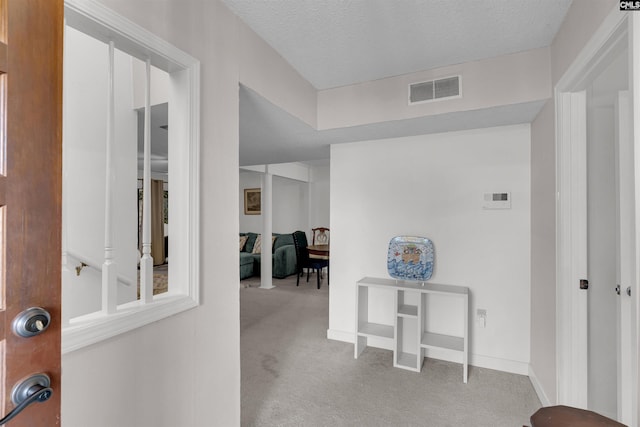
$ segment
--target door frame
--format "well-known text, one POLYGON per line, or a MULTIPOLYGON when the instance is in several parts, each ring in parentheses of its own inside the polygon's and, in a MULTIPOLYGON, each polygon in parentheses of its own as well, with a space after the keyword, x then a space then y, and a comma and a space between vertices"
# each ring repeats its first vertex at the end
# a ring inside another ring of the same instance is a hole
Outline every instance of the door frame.
MULTIPOLYGON (((620 52, 622 39, 628 37, 628 46, 630 70, 640 69, 632 65, 633 49, 640 50, 640 45, 637 41, 640 25, 640 17, 613 9, 554 88, 556 116, 556 323, 557 403, 584 408, 588 406, 587 369, 587 293, 579 290, 579 279, 587 279, 584 258, 580 256, 587 248, 582 229, 586 230, 586 216, 582 213, 586 205, 586 194, 578 183, 586 179, 586 114, 584 90, 587 84, 609 64, 609 59, 620 52)), ((638 342, 632 344, 633 352, 631 358, 634 369, 632 385, 634 425, 638 422, 637 390, 638 386, 638 342)), ((635 150, 636 212, 640 212, 637 207, 640 202, 638 179, 640 171, 640 150, 635 150)), ((638 332, 636 310, 638 303, 638 293, 634 287, 631 313, 636 325, 634 329, 638 332)), ((639 88, 633 88, 632 95, 634 106, 634 117, 637 117, 639 88)), ((635 215, 636 230, 640 230, 638 215, 635 215)), ((633 74, 629 72, 630 92, 632 87, 633 74)), ((634 134, 634 146, 640 139, 640 135, 634 134)), ((636 235, 636 248, 640 241, 636 235)))

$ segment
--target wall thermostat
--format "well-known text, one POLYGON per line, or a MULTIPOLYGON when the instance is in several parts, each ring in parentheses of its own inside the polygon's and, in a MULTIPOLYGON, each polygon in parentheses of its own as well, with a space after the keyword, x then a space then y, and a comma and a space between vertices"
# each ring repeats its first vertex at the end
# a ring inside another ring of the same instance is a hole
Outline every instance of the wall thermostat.
POLYGON ((511 209, 511 199, 510 192, 496 192, 494 193, 484 193, 483 205, 483 209, 511 209))

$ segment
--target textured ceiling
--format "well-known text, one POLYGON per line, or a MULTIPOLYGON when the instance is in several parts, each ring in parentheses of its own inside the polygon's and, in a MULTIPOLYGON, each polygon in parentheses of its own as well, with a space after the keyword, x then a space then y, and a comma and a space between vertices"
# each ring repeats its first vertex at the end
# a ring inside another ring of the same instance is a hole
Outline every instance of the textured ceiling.
MULTIPOLYGON (((281 55, 294 68, 318 90, 347 85, 543 47, 551 44, 571 4, 571 0, 223 0, 231 10, 281 55)), ((532 122, 543 103, 531 103, 339 129, 317 132, 249 89, 240 88, 240 165, 304 161, 329 157, 329 144, 397 137, 532 122)))
POLYGON ((224 0, 228 7, 279 53, 306 79, 318 90, 336 87, 512 53, 550 45, 570 5, 572 0, 224 0))

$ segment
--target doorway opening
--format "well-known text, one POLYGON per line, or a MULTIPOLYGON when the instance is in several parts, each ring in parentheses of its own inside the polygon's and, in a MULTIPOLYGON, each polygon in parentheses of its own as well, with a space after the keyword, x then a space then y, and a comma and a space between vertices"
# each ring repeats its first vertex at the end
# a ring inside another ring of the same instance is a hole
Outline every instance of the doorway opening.
POLYGON ((633 20, 625 14, 611 14, 556 86, 557 140, 556 162, 557 170, 557 340, 558 403, 592 410, 630 425, 637 421, 636 380, 632 374, 637 364, 635 313, 636 299, 616 290, 631 288, 635 278, 635 172, 636 166, 633 153, 633 124, 630 119, 631 99, 628 88, 633 87, 634 72, 628 61, 637 45, 632 41, 633 20))

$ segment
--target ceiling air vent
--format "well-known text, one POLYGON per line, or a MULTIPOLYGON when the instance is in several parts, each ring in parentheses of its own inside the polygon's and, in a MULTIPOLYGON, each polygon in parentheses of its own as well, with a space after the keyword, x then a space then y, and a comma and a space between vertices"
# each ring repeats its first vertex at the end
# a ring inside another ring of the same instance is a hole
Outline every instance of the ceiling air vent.
POLYGON ((457 97, 461 95, 460 86, 460 76, 454 76, 435 80, 410 84, 409 87, 409 104, 413 104, 453 97, 457 97))

